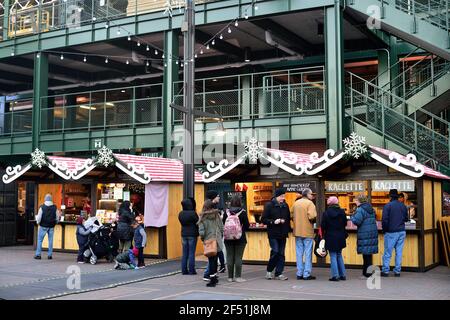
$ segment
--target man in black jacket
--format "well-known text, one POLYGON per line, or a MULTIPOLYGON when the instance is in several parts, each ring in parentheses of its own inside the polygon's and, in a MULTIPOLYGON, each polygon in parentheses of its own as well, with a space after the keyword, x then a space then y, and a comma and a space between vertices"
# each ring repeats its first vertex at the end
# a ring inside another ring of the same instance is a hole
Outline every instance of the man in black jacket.
POLYGON ((58 216, 59 216, 57 208, 53 203, 51 194, 46 194, 44 199, 44 203, 39 209, 36 221, 39 226, 37 244, 36 252, 34 258, 37 259, 41 259, 42 244, 44 239, 45 235, 48 234, 48 259, 52 259, 54 227, 58 221, 58 216))
POLYGON ((178 217, 182 227, 181 230, 183 253, 181 262, 182 266, 182 275, 189 275, 187 274, 196 275, 195 264, 195 253, 196 249, 197 241, 199 234, 197 222, 198 222, 199 218, 195 211, 195 207, 192 199, 185 199, 181 202, 183 210, 179 213, 179 217, 178 217))
POLYGON ((267 270, 266 279, 287 280, 288 278, 282 274, 284 269, 286 240, 290 230, 290 212, 289 207, 285 201, 285 188, 277 188, 274 197, 270 202, 266 203, 262 217, 262 221, 267 227, 269 242, 271 248, 270 259, 267 266, 267 270), (275 268, 275 276, 273 273, 275 268))

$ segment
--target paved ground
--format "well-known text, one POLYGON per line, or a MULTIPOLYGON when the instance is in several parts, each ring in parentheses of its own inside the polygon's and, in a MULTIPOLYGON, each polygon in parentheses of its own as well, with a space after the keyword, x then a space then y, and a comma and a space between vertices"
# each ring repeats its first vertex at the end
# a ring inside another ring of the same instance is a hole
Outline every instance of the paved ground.
MULTIPOLYGON (((268 281, 263 278, 265 273, 264 266, 245 265, 243 275, 248 281, 244 283, 227 283, 225 274, 221 274, 220 283, 216 288, 207 288, 201 278, 203 269, 198 269, 198 275, 184 276, 179 273, 179 262, 162 262, 148 259, 146 263, 156 263, 143 270, 118 271, 112 270, 112 264, 102 262, 94 266, 87 264, 81 266, 81 289, 90 291, 73 294, 71 290, 61 287, 66 285, 68 275, 66 271, 68 266, 74 265, 75 254, 54 253, 54 260, 50 261, 44 259, 40 261, 32 259, 33 253, 30 247, 0 247, 0 298, 18 299, 41 298, 53 295, 59 295, 54 299, 71 300, 81 299, 88 300, 171 299, 175 300, 184 299, 202 300, 209 299, 233 300, 254 299, 310 299, 314 300, 331 299, 415 299, 446 300, 450 299, 450 269, 446 267, 438 267, 426 273, 411 273, 403 272, 400 278, 381 278, 381 289, 368 290, 366 281, 360 279, 360 270, 348 270, 348 280, 344 282, 332 283, 328 281, 329 269, 315 268, 312 272, 319 278, 314 281, 296 281, 295 276, 295 268, 287 266, 285 274, 289 277, 289 281, 268 281), (94 290, 102 287, 109 287, 101 290, 94 290)), ((204 262, 198 261, 199 266, 204 267, 204 262)))

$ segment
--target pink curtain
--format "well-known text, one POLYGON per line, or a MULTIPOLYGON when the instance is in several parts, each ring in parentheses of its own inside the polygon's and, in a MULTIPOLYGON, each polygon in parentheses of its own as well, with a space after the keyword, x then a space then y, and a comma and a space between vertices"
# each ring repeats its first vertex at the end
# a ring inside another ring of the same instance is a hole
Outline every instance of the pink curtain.
POLYGON ((169 187, 169 183, 155 183, 151 182, 145 186, 145 200, 144 223, 145 226, 158 227, 166 226, 168 223, 168 209, 169 187))

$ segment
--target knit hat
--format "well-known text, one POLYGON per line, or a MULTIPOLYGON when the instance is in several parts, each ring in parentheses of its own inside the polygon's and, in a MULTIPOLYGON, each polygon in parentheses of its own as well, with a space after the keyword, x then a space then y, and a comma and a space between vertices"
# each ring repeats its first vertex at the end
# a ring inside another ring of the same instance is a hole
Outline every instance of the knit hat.
POLYGON ((206 197, 206 198, 212 200, 216 198, 219 194, 217 191, 213 190, 209 190, 208 192, 207 190, 206 197))
POLYGON ((274 198, 275 196, 275 198, 280 196, 286 193, 286 189, 284 188, 277 188, 275 191, 274 198))
POLYGON ((329 206, 338 204, 338 198, 336 196, 332 196, 330 197, 329 197, 327 201, 327 205, 329 205, 329 206))
POLYGON ((132 250, 133 255, 137 257, 139 253, 139 251, 135 246, 132 250))
POLYGON ((52 195, 50 194, 46 194, 44 200, 45 201, 52 201, 52 195))

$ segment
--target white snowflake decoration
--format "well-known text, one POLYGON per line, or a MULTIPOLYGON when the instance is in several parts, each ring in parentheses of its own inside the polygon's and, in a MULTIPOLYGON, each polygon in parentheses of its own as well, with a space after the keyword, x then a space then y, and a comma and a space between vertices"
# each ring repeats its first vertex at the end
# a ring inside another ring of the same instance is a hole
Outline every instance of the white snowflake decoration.
POLYGON ((173 14, 173 11, 176 7, 181 13, 181 8, 184 4, 185 1, 183 0, 166 0, 165 8, 166 8, 163 14, 165 15, 167 12, 171 18, 173 14))
POLYGON ((259 157, 263 155, 262 144, 263 143, 258 142, 256 138, 251 138, 248 142, 244 144, 245 152, 244 151, 244 156, 249 158, 251 162, 255 162, 257 161, 259 157))
POLYGON ((31 162, 33 166, 41 168, 47 164, 45 153, 37 148, 36 148, 34 152, 31 153, 31 158, 32 158, 31 162))
POLYGON ((97 162, 101 165, 105 167, 108 167, 110 164, 114 162, 113 154, 112 150, 111 150, 105 146, 102 147, 102 148, 98 150, 98 157, 97 162))
POLYGON ((343 140, 345 147, 345 154, 357 159, 367 152, 366 140, 365 137, 360 136, 353 132, 350 136, 343 140))

